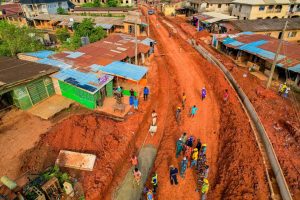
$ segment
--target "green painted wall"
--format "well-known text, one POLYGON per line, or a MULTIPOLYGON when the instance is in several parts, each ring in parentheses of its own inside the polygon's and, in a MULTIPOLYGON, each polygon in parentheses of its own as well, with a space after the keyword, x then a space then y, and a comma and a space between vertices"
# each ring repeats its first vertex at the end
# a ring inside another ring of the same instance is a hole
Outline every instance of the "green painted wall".
POLYGON ((97 106, 97 100, 100 96, 99 92, 96 92, 94 95, 87 92, 81 89, 64 82, 60 81, 59 80, 59 85, 63 96, 64 96, 77 102, 90 109, 95 109, 97 106))
POLYGON ((112 97, 113 95, 113 80, 112 80, 108 83, 107 83, 105 87, 106 87, 106 91, 107 97, 112 97))
POLYGON ((11 94, 13 98, 14 105, 23 110, 26 110, 30 108, 35 104, 36 104, 45 99, 55 94, 53 85, 52 81, 49 77, 46 77, 42 78, 20 86, 18 86, 11 91, 11 94))

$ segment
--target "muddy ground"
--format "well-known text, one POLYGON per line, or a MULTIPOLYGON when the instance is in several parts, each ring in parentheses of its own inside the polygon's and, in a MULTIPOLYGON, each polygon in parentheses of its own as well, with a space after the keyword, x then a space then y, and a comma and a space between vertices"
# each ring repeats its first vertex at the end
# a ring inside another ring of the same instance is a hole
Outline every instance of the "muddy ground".
POLYGON ((233 60, 217 51, 210 46, 208 40, 210 37, 208 33, 204 31, 196 33, 195 28, 186 22, 185 19, 177 18, 178 19, 170 18, 170 20, 177 24, 187 35, 196 39, 199 44, 200 44, 221 61, 230 71, 241 87, 245 92, 254 106, 270 138, 281 165, 288 184, 295 199, 300 199, 300 147, 299 143, 300 135, 299 107, 300 103, 297 97, 300 94, 293 94, 291 91, 289 99, 286 99, 277 95, 276 92, 277 88, 273 86, 272 90, 267 90, 265 86, 266 82, 261 80, 249 73, 248 69, 239 67, 233 61, 233 60), (246 73, 247 77, 242 76, 246 73))
POLYGON ((268 199, 270 195, 263 162, 261 155, 248 119, 234 91, 229 85, 220 71, 209 63, 202 57, 178 35, 169 38, 169 33, 162 19, 152 16, 150 20, 151 24, 151 36, 158 41, 154 57, 149 62, 149 84, 151 93, 149 102, 142 102, 138 112, 134 112, 123 122, 115 122, 97 114, 79 115, 69 117, 55 126, 43 136, 35 147, 24 154, 22 171, 30 170, 38 171, 54 162, 60 149, 64 149, 96 154, 98 158, 93 172, 78 172, 77 176, 82 183, 86 194, 86 199, 110 199, 130 168, 129 159, 132 152, 137 152, 144 143, 152 144, 158 148, 158 153, 153 170, 157 171, 159 179, 159 189, 155 199, 199 199, 199 193, 195 192, 196 183, 194 171, 188 169, 186 179, 179 178, 179 186, 173 187, 169 184, 168 167, 171 163, 177 166, 182 157, 175 159, 175 142, 184 131, 200 139, 208 145, 208 158, 211 168, 209 179, 211 186, 207 199, 268 199), (184 111, 181 123, 177 124, 174 119, 175 108, 179 105, 182 92, 187 92, 187 108, 197 104, 199 110, 194 119, 188 118, 188 110, 184 111), (154 108, 158 114, 158 133, 153 137, 147 137, 151 112, 154 108), (202 102, 200 98, 200 90, 205 85, 208 91, 207 99, 202 102), (229 90, 229 101, 225 103, 222 98, 225 89, 229 90))

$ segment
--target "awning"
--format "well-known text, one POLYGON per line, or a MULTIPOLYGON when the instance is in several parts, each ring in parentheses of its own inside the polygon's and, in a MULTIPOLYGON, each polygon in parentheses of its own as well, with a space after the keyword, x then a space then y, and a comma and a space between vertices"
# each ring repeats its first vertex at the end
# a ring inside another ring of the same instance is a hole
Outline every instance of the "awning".
POLYGON ((102 67, 101 71, 108 74, 115 76, 121 77, 126 79, 136 81, 140 81, 145 75, 148 71, 148 68, 132 64, 118 61, 116 61, 112 63, 103 67, 102 67))
POLYGON ((300 64, 296 64, 298 65, 288 68, 288 70, 298 73, 300 73, 300 64))

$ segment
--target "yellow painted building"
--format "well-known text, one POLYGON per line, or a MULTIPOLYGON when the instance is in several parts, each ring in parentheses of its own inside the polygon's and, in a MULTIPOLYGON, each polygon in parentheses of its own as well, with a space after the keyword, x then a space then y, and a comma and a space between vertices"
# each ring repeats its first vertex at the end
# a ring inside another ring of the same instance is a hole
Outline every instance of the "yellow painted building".
POLYGON ((161 4, 161 12, 166 16, 174 16, 176 14, 176 10, 177 8, 181 8, 182 7, 184 3, 183 2, 179 2, 177 3, 167 4, 165 3, 161 4))
POLYGON ((300 0, 297 0, 293 2, 292 0, 275 0, 271 2, 267 2, 263 0, 235 0, 231 3, 233 3, 232 11, 231 15, 236 17, 241 20, 245 20, 266 19, 282 18, 295 17, 300 17, 300 0))

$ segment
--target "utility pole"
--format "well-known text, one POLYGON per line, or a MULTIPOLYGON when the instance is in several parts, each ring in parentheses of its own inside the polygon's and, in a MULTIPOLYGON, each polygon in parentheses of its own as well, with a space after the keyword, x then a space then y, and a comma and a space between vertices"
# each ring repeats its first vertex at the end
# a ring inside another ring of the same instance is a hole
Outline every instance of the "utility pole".
POLYGON ((135 20, 135 65, 138 65, 137 52, 138 52, 137 49, 138 49, 137 42, 137 23, 135 20))
POLYGON ((267 88, 269 88, 271 86, 272 80, 274 73, 277 62, 278 57, 280 53, 281 47, 283 42, 283 38, 288 24, 288 18, 286 22, 280 38, 279 44, 274 58, 271 69, 269 77, 267 84, 267 88))

